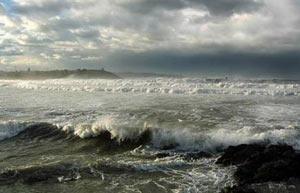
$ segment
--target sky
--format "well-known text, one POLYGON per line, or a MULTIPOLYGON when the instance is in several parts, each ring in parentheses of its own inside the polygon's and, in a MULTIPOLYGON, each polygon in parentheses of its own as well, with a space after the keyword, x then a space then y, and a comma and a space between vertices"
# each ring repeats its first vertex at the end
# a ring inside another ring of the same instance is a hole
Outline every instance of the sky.
POLYGON ((264 75, 270 75, 290 77, 300 77, 300 0, 294 0, 0 0, 0 70, 10 70, 31 68, 40 70, 49 69, 103 68, 117 72, 145 72, 211 74, 236 74, 257 76, 264 75))

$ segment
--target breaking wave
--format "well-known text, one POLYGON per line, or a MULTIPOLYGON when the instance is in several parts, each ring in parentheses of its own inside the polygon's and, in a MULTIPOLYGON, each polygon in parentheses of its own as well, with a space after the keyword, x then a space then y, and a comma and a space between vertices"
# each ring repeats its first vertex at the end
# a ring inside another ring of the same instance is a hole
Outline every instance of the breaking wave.
POLYGON ((69 124, 61 127, 64 132, 71 133, 82 138, 86 138, 95 137, 104 133, 104 131, 108 131, 111 135, 111 139, 115 139, 120 143, 123 141, 134 141, 139 139, 147 133, 150 135, 150 143, 153 147, 161 149, 193 150, 210 151, 212 152, 218 149, 223 149, 231 145, 235 145, 247 143, 257 143, 261 142, 272 143, 285 143, 291 145, 296 149, 300 149, 300 128, 296 126, 283 127, 279 126, 263 127, 243 127, 239 129, 216 129, 208 131, 198 131, 194 129, 190 129, 186 128, 182 129, 176 128, 171 129, 167 128, 156 128, 146 123, 145 123, 143 128, 137 127, 123 127, 119 124, 115 124, 114 118, 106 117, 91 124, 80 124, 73 126, 69 124))
POLYGON ((57 136, 61 137, 72 136, 77 137, 80 139, 94 138, 105 139, 110 141, 114 141, 119 144, 124 145, 132 144, 139 145, 149 145, 153 148, 164 150, 193 151, 199 151, 212 152, 221 151, 225 148, 231 145, 254 143, 260 143, 260 142, 276 144, 277 143, 285 143, 292 146, 296 149, 300 149, 300 128, 295 126, 285 127, 267 127, 263 128, 255 127, 245 127, 236 130, 224 129, 217 129, 204 132, 190 129, 180 129, 154 128, 146 124, 143 128, 123 127, 119 125, 114 125, 113 119, 105 118, 94 123, 88 124, 80 124, 74 125, 70 124, 64 125, 53 125, 45 123, 37 123, 35 124, 11 122, 1 123, 0 138, 2 140, 18 135, 22 135, 26 137, 36 137, 41 138, 57 136))
POLYGON ((221 150, 231 145, 235 145, 247 143, 258 143, 262 142, 275 144, 278 143, 285 143, 291 145, 296 149, 300 149, 300 128, 291 126, 286 128, 282 127, 259 128, 253 127, 246 127, 236 130, 220 129, 209 131, 204 133, 189 129, 175 129, 157 128, 145 127, 140 129, 136 128, 116 128, 106 123, 99 122, 89 125, 78 125, 75 127, 74 134, 82 138, 96 137, 104 132, 102 131, 108 131, 111 135, 111 139, 116 139, 120 144, 124 141, 134 141, 141 138, 141 136, 145 137, 145 133, 149 132, 150 138, 149 142, 154 148, 165 149, 171 149, 197 151, 208 151, 213 152, 219 149, 221 150))

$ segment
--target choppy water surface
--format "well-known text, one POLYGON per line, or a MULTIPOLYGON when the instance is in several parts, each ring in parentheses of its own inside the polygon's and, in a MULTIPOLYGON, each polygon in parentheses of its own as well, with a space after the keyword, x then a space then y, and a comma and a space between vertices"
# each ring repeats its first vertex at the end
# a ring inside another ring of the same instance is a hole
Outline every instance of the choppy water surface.
POLYGON ((287 143, 300 150, 300 83, 293 81, 267 81, 209 80, 193 78, 142 78, 138 79, 108 80, 74 80, 70 79, 37 81, 0 80, 0 171, 15 171, 8 177, 15 178, 13 174, 19 174, 16 184, 0 179, 0 192, 105 192, 216 192, 226 185, 234 183, 231 176, 233 168, 223 168, 215 165, 214 161, 227 146, 254 142, 287 143), (34 183, 26 183, 26 175, 38 172, 37 177, 47 173, 56 172, 55 179, 34 183), (201 151, 208 152, 213 157, 194 160, 186 158, 188 154, 201 151), (107 130, 113 142, 102 135, 107 130), (145 140, 145 133, 149 136, 145 140))

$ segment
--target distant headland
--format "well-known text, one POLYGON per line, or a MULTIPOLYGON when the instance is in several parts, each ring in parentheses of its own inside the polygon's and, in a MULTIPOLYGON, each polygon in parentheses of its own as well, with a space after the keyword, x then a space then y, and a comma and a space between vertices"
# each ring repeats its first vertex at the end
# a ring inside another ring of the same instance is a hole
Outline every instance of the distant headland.
POLYGON ((0 79, 15 79, 28 80, 32 79, 36 80, 51 79, 74 78, 87 79, 120 79, 120 77, 115 74, 111 72, 105 71, 104 69, 98 70, 83 69, 71 70, 61 70, 41 71, 32 71, 29 69, 26 71, 14 71, 8 72, 0 71, 0 79))

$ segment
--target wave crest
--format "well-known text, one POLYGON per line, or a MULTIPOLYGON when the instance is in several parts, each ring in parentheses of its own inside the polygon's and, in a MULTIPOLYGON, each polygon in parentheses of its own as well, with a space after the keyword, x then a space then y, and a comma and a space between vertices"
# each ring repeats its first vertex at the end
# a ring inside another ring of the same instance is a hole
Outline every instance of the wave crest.
POLYGON ((75 136, 83 139, 99 137, 99 140, 106 140, 116 142, 122 145, 149 145, 153 148, 162 150, 197 151, 213 152, 220 151, 229 146, 234 145, 254 143, 270 143, 274 144, 281 143, 287 144, 292 146, 296 149, 300 150, 300 128, 297 126, 282 127, 278 126, 268 127, 244 127, 240 129, 219 129, 209 130, 205 132, 192 129, 164 128, 151 127, 149 124, 145 124, 144 127, 134 127, 122 126, 111 117, 107 117, 90 124, 82 123, 74 126, 70 124, 62 126, 43 123, 37 123, 17 122, 13 121, 9 122, 2 122, 0 125, 0 141, 20 134, 21 137, 38 138, 43 138, 54 137, 58 139, 68 138, 70 136, 75 136))
POLYGON ((83 139, 87 138, 96 137, 103 134, 105 132, 109 132, 110 136, 110 139, 118 141, 119 143, 131 141, 132 142, 141 141, 149 143, 152 147, 160 149, 167 149, 207 151, 213 152, 224 149, 231 145, 247 144, 252 143, 285 143, 292 146, 296 149, 300 149, 300 128, 296 126, 282 127, 278 126, 266 127, 244 127, 240 129, 219 129, 207 131, 199 131, 186 128, 182 129, 176 128, 172 129, 168 128, 157 128, 145 123, 144 127, 126 127, 116 123, 113 118, 107 117, 91 124, 79 124, 75 126, 67 125, 62 128, 62 130, 69 133, 71 132, 75 135, 83 139))
POLYGON ((4 122, 0 122, 0 141, 4 140, 5 139, 13 137, 17 135, 21 132, 26 129, 26 128, 29 124, 28 122, 24 122, 10 121, 6 121, 4 122))

